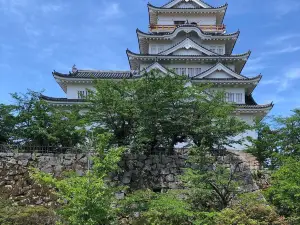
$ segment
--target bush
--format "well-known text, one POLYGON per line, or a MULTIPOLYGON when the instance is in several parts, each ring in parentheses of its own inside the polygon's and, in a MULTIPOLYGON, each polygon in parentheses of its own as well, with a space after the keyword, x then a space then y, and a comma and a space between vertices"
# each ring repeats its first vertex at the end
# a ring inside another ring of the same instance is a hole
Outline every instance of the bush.
POLYGON ((131 217, 131 224, 160 225, 176 225, 180 224, 185 225, 193 224, 194 217, 194 213, 190 209, 190 205, 179 197, 180 193, 175 191, 170 191, 166 193, 160 194, 155 193, 149 190, 144 191, 138 191, 127 197, 123 202, 121 208, 121 212, 122 216, 131 217), (136 214, 140 214, 137 216, 136 214))
POLYGON ((0 224, 3 225, 54 225, 56 222, 57 217, 52 209, 50 209, 40 206, 16 206, 11 202, 6 200, 0 199, 0 224))
POLYGON ((214 219, 214 224, 221 225, 243 224, 248 225, 287 225, 288 223, 283 218, 278 215, 273 207, 268 205, 260 193, 252 193, 246 194, 241 195, 233 205, 229 208, 227 208, 216 214, 216 216, 214 219))

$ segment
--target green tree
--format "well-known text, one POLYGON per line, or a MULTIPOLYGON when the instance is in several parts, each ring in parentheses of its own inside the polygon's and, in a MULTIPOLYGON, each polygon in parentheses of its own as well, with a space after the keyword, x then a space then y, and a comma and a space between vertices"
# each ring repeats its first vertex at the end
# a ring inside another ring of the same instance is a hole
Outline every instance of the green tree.
POLYGON ((171 190, 166 193, 155 193, 150 190, 139 190, 129 195, 123 200, 121 201, 119 215, 124 218, 129 218, 126 224, 131 224, 136 225, 140 224, 151 225, 153 224, 158 225, 163 225, 167 224, 172 225, 179 225, 177 224, 187 225, 194 224, 193 222, 196 218, 190 206, 187 202, 180 198, 182 191, 171 190))
POLYGON ((0 104, 0 144, 3 143, 7 143, 11 137, 12 133, 13 128, 14 130, 15 123, 15 119, 13 115, 13 106, 9 105, 0 104))
POLYGON ((278 170, 273 173, 271 181, 271 187, 266 191, 266 195, 269 201, 276 206, 280 214, 286 216, 290 216, 298 218, 298 222, 300 222, 300 179, 300 158, 289 158, 285 160, 283 164, 278 170))
POLYGON ((216 157, 211 156, 211 153, 208 148, 202 147, 197 147, 190 152, 189 161, 192 165, 192 167, 186 169, 182 179, 188 188, 188 198, 195 211, 216 211, 221 210, 227 207, 235 196, 240 193, 239 187, 242 185, 238 173, 238 168, 241 163, 239 162, 231 162, 230 167, 216 157))
POLYGON ((82 176, 80 176, 74 173, 69 173, 62 179, 57 179, 50 175, 33 169, 32 177, 38 181, 51 186, 57 190, 56 194, 60 200, 62 207, 58 212, 62 220, 62 224, 79 225, 85 224, 88 225, 105 225, 110 223, 115 220, 115 211, 114 202, 116 204, 115 193, 123 187, 119 187, 115 188, 109 185, 106 179, 109 173, 118 169, 118 163, 124 150, 123 148, 114 148, 112 149, 108 147, 109 139, 109 135, 99 135, 99 142, 96 147, 95 154, 92 158, 93 165, 92 169, 82 176))
POLYGON ((94 124, 98 132, 113 132, 115 139, 115 143, 122 145, 129 145, 131 150, 150 152, 163 150, 172 153, 174 147, 177 143, 190 141, 198 146, 204 138, 210 147, 228 145, 238 142, 231 138, 246 129, 245 124, 231 115, 234 109, 233 105, 227 104, 223 101, 224 97, 223 93, 208 93, 210 86, 192 85, 187 85, 190 81, 187 77, 170 74, 166 75, 156 71, 151 71, 139 79, 123 80, 118 82, 100 80, 95 84, 96 91, 91 93, 89 101, 90 101, 88 116, 87 116, 89 123, 94 124))
POLYGON ((247 151, 257 157, 260 162, 266 167, 273 169, 278 168, 286 157, 300 157, 300 110, 296 108, 291 116, 284 117, 280 116, 271 118, 269 124, 263 121, 256 124, 256 129, 259 135, 257 139, 250 139, 252 145, 247 151))
POLYGON ((12 106, 14 111, 15 126, 11 133, 14 143, 19 143, 43 146, 51 145, 60 146, 71 147, 83 142, 85 138, 85 132, 84 125, 80 122, 82 116, 78 108, 72 108, 69 110, 64 110, 53 107, 40 98, 41 94, 42 93, 31 91, 26 92, 28 93, 22 94, 13 93, 12 96, 15 102, 12 106))
POLYGON ((243 194, 239 196, 235 200, 234 204, 227 208, 219 212, 214 215, 212 225, 230 225, 235 224, 254 225, 288 225, 289 223, 283 218, 278 215, 274 207, 269 205, 264 199, 261 193, 253 193, 243 194))

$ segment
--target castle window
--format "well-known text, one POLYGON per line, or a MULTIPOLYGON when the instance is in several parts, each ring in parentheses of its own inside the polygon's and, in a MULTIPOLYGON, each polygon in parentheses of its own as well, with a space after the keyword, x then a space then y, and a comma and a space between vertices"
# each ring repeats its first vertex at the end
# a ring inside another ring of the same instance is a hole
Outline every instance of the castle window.
POLYGON ((151 54, 157 54, 157 46, 155 45, 151 45, 151 54))
POLYGON ((192 77, 197 75, 201 73, 201 68, 188 68, 188 73, 189 77, 192 77))
POLYGON ((225 98, 226 98, 226 102, 234 102, 234 93, 226 93, 225 98))
POLYGON ((217 50, 217 52, 219 55, 223 55, 224 54, 224 50, 222 46, 219 46, 217 50))
POLYGON ((86 99, 88 95, 88 91, 78 91, 78 99, 86 99))
POLYGON ((238 103, 242 103, 243 101, 243 94, 241 93, 236 93, 236 102, 238 103))
POLYGON ((185 21, 174 21, 175 26, 176 25, 180 25, 185 24, 185 21))
POLYGON ((158 53, 160 53, 164 51, 164 46, 158 46, 158 53))

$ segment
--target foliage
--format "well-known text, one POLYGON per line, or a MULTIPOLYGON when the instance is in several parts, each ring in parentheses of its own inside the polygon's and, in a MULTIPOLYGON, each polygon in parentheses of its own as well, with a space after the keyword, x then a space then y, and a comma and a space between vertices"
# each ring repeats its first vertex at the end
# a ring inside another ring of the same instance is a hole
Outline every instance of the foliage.
POLYGON ((0 199, 0 224, 3 225, 25 225, 23 224, 30 225, 54 225, 56 221, 57 218, 53 210, 40 206, 17 206, 15 205, 11 202, 7 200, 0 199))
POLYGON ((237 170, 240 164, 238 161, 238 163, 232 162, 229 168, 226 164, 221 162, 217 162, 217 158, 213 157, 210 153, 207 148, 203 147, 198 147, 193 149, 190 153, 189 161, 192 165, 192 168, 187 168, 182 178, 185 184, 189 189, 189 200, 193 206, 194 210, 204 211, 208 211, 221 210, 227 207, 231 201, 239 192, 239 187, 241 183, 237 170))
POLYGON ((103 80, 97 81, 95 86, 96 91, 91 93, 89 99, 90 103, 87 117, 90 124, 96 124, 95 128, 97 132, 112 132, 115 138, 114 143, 121 145, 129 145, 131 150, 151 152, 162 150, 172 153, 174 147, 177 143, 190 141, 194 144, 199 146, 202 140, 206 140, 206 144, 211 147, 216 146, 229 145, 237 141, 230 138, 247 129, 245 124, 229 114, 234 110, 232 105, 227 104, 223 101, 224 97, 223 93, 215 92, 208 93, 209 86, 193 85, 186 85, 190 82, 187 77, 171 74, 163 75, 156 71, 151 71, 139 79, 123 80, 118 82, 103 80))
POLYGON ((266 191, 266 195, 270 202, 276 206, 280 214, 286 216, 290 216, 297 217, 300 222, 300 182, 300 163, 299 158, 290 158, 285 160, 283 165, 278 170, 274 172, 272 176, 271 187, 266 191))
POLYGON ((188 203, 180 199, 181 191, 169 191, 166 193, 155 193, 149 190, 140 190, 126 197, 121 204, 120 211, 121 216, 125 217, 130 216, 131 219, 130 224, 160 225, 171 224, 169 225, 186 224, 193 224, 194 217, 194 212, 192 212, 188 203), (138 216, 135 214, 138 213, 138 216))
POLYGON ((115 188, 109 185, 106 181, 109 172, 112 172, 118 169, 117 163, 119 162, 122 153, 124 149, 122 148, 118 148, 108 149, 109 136, 104 134, 99 136, 99 142, 96 148, 96 155, 92 158, 93 166, 92 170, 87 172, 85 175, 81 176, 73 173, 69 173, 62 179, 57 179, 48 174, 47 174, 34 170, 32 175, 37 180, 58 189, 56 193, 62 203, 62 207, 58 212, 62 219, 62 224, 79 225, 83 224, 90 225, 108 224, 114 219, 115 211, 113 204, 115 201, 115 193, 123 187, 115 188))
POLYGON ((11 143, 15 143, 28 144, 42 146, 52 145, 59 146, 73 146, 84 141, 85 135, 85 131, 82 127, 84 126, 80 122, 81 116, 78 109, 74 108, 71 110, 63 110, 52 107, 40 98, 40 92, 29 91, 25 94, 20 94, 14 93, 12 96, 14 100, 14 104, 10 106, 0 106, 0 129, 2 142, 8 142, 8 136, 11 143))
POLYGON ((15 122, 13 114, 13 107, 10 105, 6 105, 0 104, 0 144, 9 142, 10 136, 11 133, 14 127, 15 122))
POLYGON ((230 207, 223 210, 215 215, 214 220, 214 224, 221 225, 243 224, 248 225, 287 225, 288 223, 282 218, 278 216, 275 210, 272 206, 269 206, 260 193, 251 193, 247 194, 240 195, 230 207))
POLYGON ((273 117, 269 124, 265 122, 261 122, 257 123, 256 128, 259 135, 258 139, 250 139, 253 146, 249 148, 248 152, 256 156, 263 165, 272 169, 277 168, 281 165, 281 161, 290 156, 295 157, 300 157, 300 109, 295 109, 292 115, 287 117, 273 117))

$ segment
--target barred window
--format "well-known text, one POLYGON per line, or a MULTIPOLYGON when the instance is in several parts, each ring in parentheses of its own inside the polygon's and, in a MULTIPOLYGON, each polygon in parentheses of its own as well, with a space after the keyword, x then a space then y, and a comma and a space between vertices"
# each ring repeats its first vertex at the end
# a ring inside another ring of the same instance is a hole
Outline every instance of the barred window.
POLYGON ((86 99, 88 95, 88 91, 78 91, 78 99, 86 99))
POLYGON ((243 94, 241 93, 236 93, 236 102, 238 103, 242 103, 243 101, 243 94))
POLYGON ((226 102, 234 102, 234 93, 226 93, 225 98, 226 98, 226 102))

